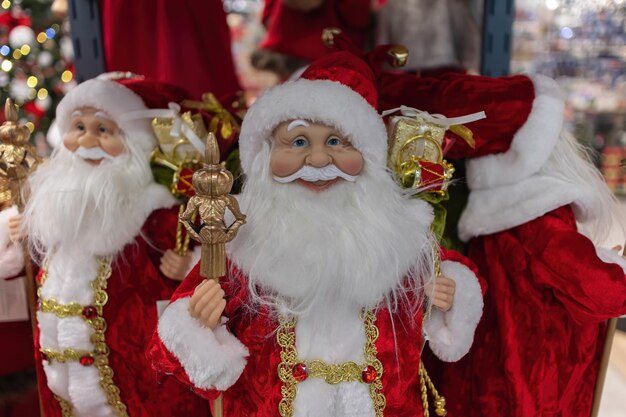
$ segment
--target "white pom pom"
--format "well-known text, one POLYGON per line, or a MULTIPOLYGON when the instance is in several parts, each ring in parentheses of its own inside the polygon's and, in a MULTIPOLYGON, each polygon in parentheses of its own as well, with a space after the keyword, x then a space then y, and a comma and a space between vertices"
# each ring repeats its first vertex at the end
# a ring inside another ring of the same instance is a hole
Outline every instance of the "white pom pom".
POLYGON ((27 26, 21 25, 14 28, 9 34, 9 43, 12 48, 15 49, 21 48, 24 44, 25 45, 33 46, 35 42, 35 34, 33 30, 27 26))
POLYGON ((53 64, 53 56, 50 52, 46 51, 43 51, 38 55, 37 62, 40 67, 47 67, 53 64))

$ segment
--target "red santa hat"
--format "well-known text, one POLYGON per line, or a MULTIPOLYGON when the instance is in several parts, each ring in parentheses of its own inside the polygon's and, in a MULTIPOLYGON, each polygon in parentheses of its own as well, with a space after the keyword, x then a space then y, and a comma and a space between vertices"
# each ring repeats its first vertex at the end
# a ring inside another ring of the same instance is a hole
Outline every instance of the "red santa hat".
POLYGON ((374 73, 364 60, 349 52, 341 51, 332 53, 312 63, 299 79, 274 87, 261 96, 251 107, 243 121, 239 142, 241 164, 244 172, 249 172, 254 158, 259 152, 263 142, 270 139, 273 131, 280 123, 290 120, 302 119, 331 126, 339 130, 364 157, 368 162, 385 164, 387 153, 387 135, 385 126, 377 110, 378 102, 378 95, 374 73))
POLYGON ((266 0, 263 12, 262 20, 267 29, 266 35, 259 45, 261 49, 269 50, 308 61, 312 61, 328 54, 330 50, 325 46, 322 40, 322 33, 326 27, 336 27, 341 29, 355 44, 360 46, 364 45, 371 14, 369 0, 325 0, 317 9, 306 11, 297 10, 286 5, 281 0, 266 0))
POLYGON ((475 143, 473 148, 461 140, 457 140, 446 156, 453 159, 467 158, 467 181, 470 189, 487 189, 516 183, 534 174, 544 165, 558 141, 563 124, 564 104, 560 88, 553 80, 538 74, 494 78, 461 74, 450 74, 439 77, 417 77, 412 75, 384 73, 379 79, 380 110, 386 110, 404 105, 451 118, 484 111, 487 117, 468 125, 474 136, 475 143))
MULTIPOLYGON (((178 103, 189 96, 185 91, 175 86, 127 73, 108 73, 82 83, 73 89, 62 99, 57 108, 54 127, 49 134, 61 138, 70 128, 71 115, 77 109, 84 107, 92 107, 106 113, 118 126, 128 140, 132 140, 142 151, 149 153, 153 150, 157 143, 151 127, 151 118, 139 116, 142 111, 152 108, 167 108, 170 101, 178 103)), ((51 144, 56 142, 55 137, 48 137, 51 144)))

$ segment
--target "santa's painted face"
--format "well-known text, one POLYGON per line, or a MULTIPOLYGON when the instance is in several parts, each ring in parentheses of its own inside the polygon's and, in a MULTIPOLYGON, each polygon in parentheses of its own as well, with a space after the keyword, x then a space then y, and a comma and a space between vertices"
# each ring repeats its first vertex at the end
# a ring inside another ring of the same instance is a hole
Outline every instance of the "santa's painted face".
POLYGON ((121 131, 116 123, 103 111, 90 107, 81 107, 73 112, 71 116, 71 126, 68 132, 63 136, 63 143, 66 148, 92 165, 98 165, 105 159, 112 159, 124 153, 126 149, 121 131))
POLYGON ((322 191, 343 180, 354 181, 362 171, 364 162, 362 154, 336 129, 330 126, 298 119, 284 122, 278 125, 274 131, 270 162, 271 173, 276 181, 285 183, 295 181, 299 184, 317 192, 322 191))

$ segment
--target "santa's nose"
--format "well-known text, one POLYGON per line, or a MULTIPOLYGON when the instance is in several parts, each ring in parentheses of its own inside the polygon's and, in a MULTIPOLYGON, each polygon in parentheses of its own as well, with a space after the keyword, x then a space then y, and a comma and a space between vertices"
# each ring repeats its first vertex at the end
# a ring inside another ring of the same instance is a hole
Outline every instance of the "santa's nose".
POLYGON ((332 162, 332 158, 327 152, 321 151, 312 151, 305 160, 305 164, 306 163, 311 166, 320 168, 328 165, 332 162))
POLYGON ((79 146, 86 148, 91 148, 99 146, 99 141, 97 137, 89 132, 85 132, 79 137, 78 142, 79 146))

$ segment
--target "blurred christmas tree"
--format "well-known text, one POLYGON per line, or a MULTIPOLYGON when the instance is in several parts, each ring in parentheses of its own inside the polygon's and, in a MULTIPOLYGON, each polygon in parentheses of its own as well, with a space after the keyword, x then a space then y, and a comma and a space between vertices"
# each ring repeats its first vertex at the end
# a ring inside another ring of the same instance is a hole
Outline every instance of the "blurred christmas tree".
POLYGON ((0 0, 0 103, 4 103, 6 97, 11 97, 20 107, 20 120, 28 125, 40 153, 46 153, 45 134, 53 119, 57 103, 69 89, 76 85, 73 80, 72 47, 68 22, 54 17, 51 11, 52 0, 0 0))

